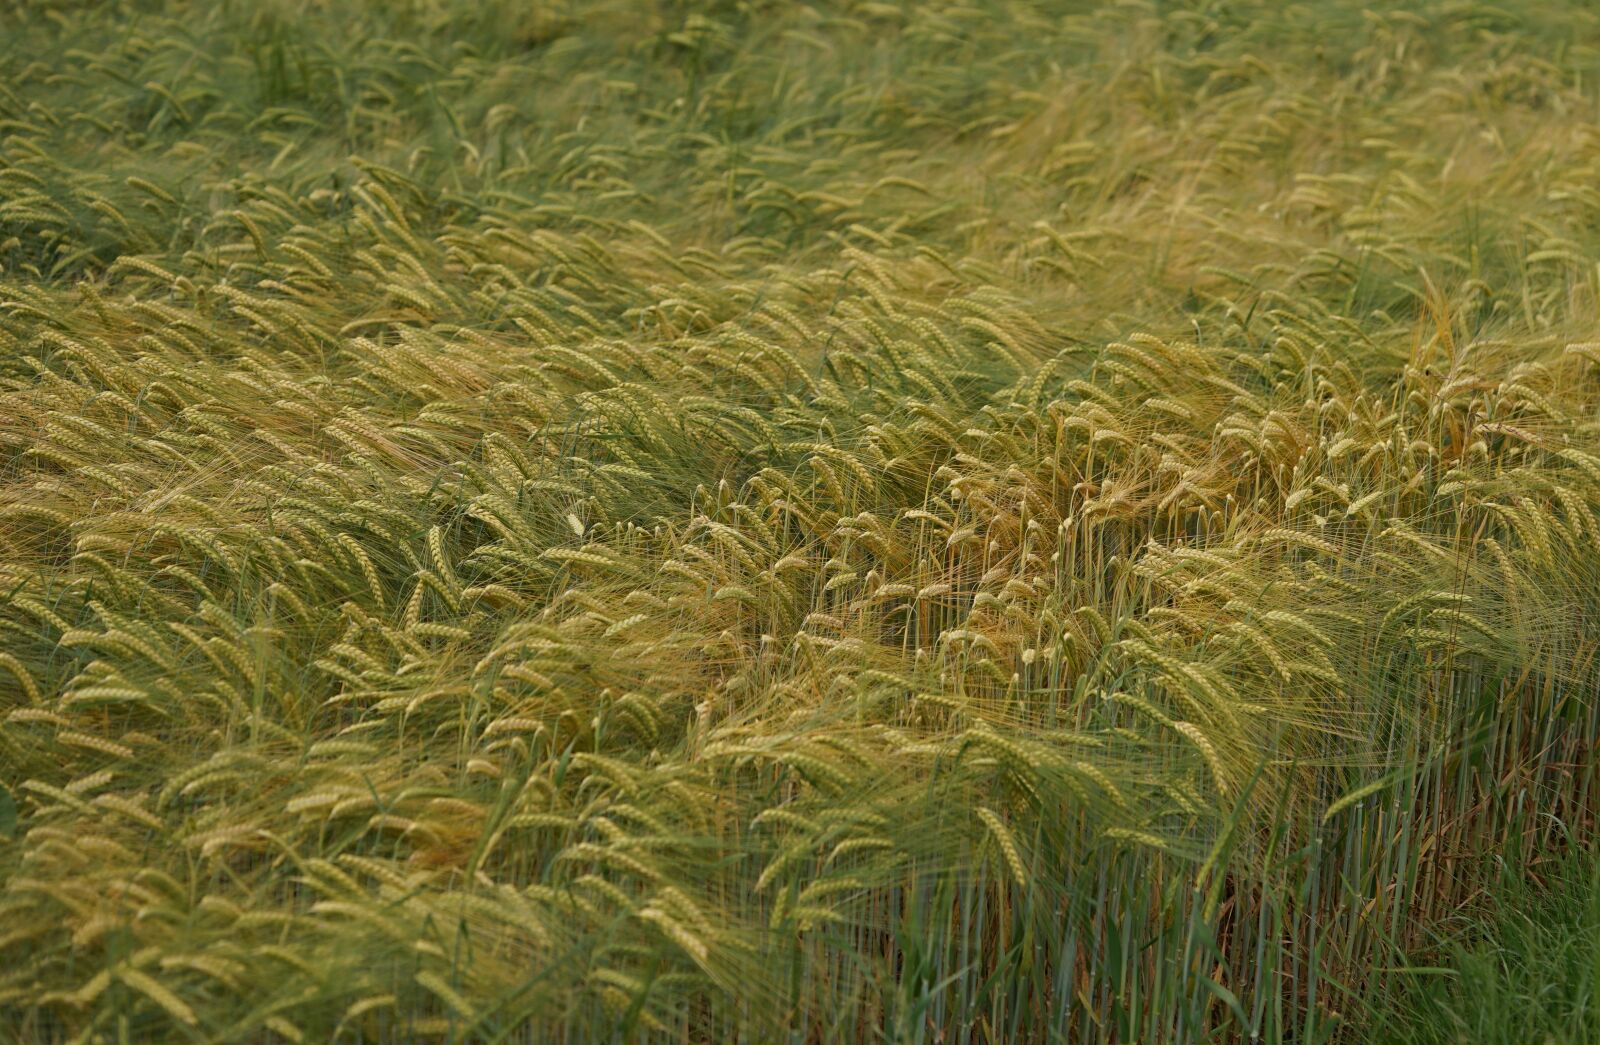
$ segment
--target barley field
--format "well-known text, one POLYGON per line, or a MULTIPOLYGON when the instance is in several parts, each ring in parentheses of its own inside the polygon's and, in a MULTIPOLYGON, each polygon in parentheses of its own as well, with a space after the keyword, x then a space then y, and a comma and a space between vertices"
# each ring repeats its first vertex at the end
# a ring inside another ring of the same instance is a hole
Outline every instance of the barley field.
POLYGON ((1540 882, 1589 848, 1600 787, 1600 11, 1575 2, 1169 0, 0 0, 0 1040, 22 1042, 1364 1042, 1433 981, 1460 977, 1442 940, 1495 916, 1499 882, 1540 882))

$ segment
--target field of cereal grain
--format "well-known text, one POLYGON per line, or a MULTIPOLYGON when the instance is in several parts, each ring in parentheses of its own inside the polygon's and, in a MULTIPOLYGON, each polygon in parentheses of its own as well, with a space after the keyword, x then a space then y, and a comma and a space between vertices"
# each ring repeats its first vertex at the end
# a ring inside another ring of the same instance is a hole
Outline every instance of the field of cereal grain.
POLYGON ((1590 845, 1600 789, 1600 13, 1576 3, 974 0, 0 0, 0 1040, 24 1042, 1357 1042, 1413 993, 1449 927, 1476 916, 1491 885, 1590 845))

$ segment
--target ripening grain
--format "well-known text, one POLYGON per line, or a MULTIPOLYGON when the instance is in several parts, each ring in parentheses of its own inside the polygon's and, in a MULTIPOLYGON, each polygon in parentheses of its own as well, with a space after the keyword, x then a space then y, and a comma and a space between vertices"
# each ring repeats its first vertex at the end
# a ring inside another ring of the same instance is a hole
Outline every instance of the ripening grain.
POLYGON ((1352 1041, 1404 987, 1408 958, 1500 874, 1591 839, 1600 720, 1600 16, 1579 3, 1090 4, 1051 0, 772 3, 711 0, 9 3, 0 8, 0 1035, 24 1041, 1352 1041))

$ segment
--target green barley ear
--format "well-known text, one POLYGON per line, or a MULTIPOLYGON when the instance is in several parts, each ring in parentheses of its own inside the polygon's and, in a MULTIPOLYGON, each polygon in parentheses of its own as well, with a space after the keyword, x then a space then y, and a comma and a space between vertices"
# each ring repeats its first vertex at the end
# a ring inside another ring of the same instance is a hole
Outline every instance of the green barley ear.
POLYGON ((1324 810, 1322 817, 1323 824, 1329 823, 1340 813, 1370 796, 1381 792, 1394 783, 1394 777, 1386 775, 1358 787, 1339 797, 1324 810))
POLYGON ((977 816, 982 820, 995 842, 1010 873, 1020 888, 1027 888, 1027 877, 1022 859, 1014 839, 1004 823, 992 810, 980 807, 976 811, 977 816))

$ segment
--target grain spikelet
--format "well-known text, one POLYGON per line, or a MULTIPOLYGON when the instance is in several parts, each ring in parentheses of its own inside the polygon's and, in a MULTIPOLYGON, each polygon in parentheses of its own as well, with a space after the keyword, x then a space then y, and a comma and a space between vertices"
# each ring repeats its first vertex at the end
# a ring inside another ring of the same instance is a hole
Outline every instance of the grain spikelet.
POLYGON ((997 814, 985 807, 979 807, 976 811, 977 815, 985 824, 996 843, 1011 874, 1020 888, 1027 888, 1027 877, 1020 853, 1009 831, 997 814))

